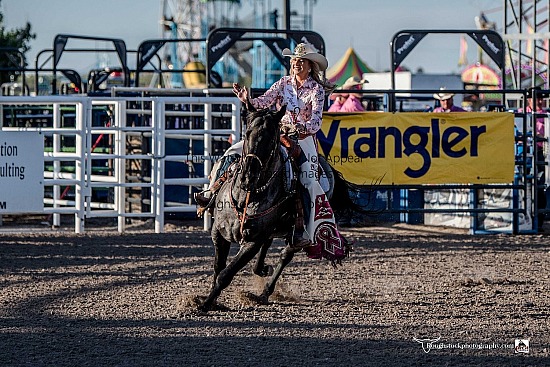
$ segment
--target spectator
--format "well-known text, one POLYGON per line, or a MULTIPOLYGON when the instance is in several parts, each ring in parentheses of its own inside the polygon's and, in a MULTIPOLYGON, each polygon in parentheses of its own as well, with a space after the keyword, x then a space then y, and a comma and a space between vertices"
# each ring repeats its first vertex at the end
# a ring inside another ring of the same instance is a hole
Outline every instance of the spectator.
MULTIPOLYGON (((330 99, 335 101, 328 110, 328 112, 361 112, 366 111, 361 102, 361 97, 363 96, 359 93, 333 93, 330 97, 330 99)), ((369 82, 365 79, 361 79, 356 76, 348 78, 341 88, 337 88, 341 90, 361 89, 362 84, 369 82)))
MULTIPOLYGON (((544 147, 546 137, 545 134, 545 118, 541 116, 536 116, 536 120, 535 133, 537 142, 536 143, 536 150, 537 174, 538 172, 537 181, 537 205, 539 210, 545 210, 547 205, 545 182, 545 165, 546 157, 544 147)), ((525 110, 528 113, 545 114, 548 112, 543 108, 544 102, 544 98, 536 98, 535 108, 533 105, 533 98, 528 98, 528 104, 525 110)), ((538 213, 538 231, 543 233, 543 225, 545 217, 545 213, 538 213)), ((519 112, 523 112, 521 108, 519 112)))
POLYGON ((435 99, 440 101, 441 106, 434 109, 433 112, 437 113, 438 112, 467 112, 460 107, 454 105, 453 98, 454 94, 452 93, 445 92, 446 88, 442 87, 439 93, 432 94, 435 99))

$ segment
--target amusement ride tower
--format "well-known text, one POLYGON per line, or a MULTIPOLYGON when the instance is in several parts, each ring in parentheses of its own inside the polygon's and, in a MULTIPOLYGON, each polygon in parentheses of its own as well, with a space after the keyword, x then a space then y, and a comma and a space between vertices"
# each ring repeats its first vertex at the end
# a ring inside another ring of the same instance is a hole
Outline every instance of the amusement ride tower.
MULTIPOLYGON (((223 27, 230 28, 287 29, 297 29, 306 30, 311 29, 313 7, 318 0, 303 0, 303 10, 301 14, 295 9, 290 9, 290 0, 160 0, 160 16, 161 34, 163 39, 172 40, 194 39, 198 40, 206 38, 210 30, 223 27), (284 10, 280 11, 274 5, 281 6, 284 10)), ((205 42, 170 42, 164 50, 162 61, 165 67, 169 69, 180 70, 190 63, 205 62, 205 42)), ((217 72, 223 76, 225 80, 235 79, 239 68, 244 68, 249 75, 254 70, 262 69, 259 64, 265 63, 265 51, 256 49, 255 56, 247 55, 249 50, 253 48, 252 43, 233 50, 224 59, 217 72)), ((173 73, 166 82, 167 86, 177 88, 185 86, 181 73, 173 73)))
POLYGON ((504 0, 502 37, 507 43, 507 73, 506 88, 519 89, 533 87, 539 87, 543 89, 549 89, 548 81, 550 22, 550 0, 504 0))
MULTIPOLYGON (((205 39, 211 29, 217 27, 235 27, 240 25, 237 14, 241 1, 235 0, 212 1, 208 0, 161 0, 160 9, 160 21, 162 38, 172 40, 196 40, 205 39)), ((163 62, 168 68, 181 69, 191 62, 204 62, 205 58, 204 42, 173 42, 166 48, 163 62)), ((176 88, 184 86, 181 73, 173 73, 169 85, 176 88)))

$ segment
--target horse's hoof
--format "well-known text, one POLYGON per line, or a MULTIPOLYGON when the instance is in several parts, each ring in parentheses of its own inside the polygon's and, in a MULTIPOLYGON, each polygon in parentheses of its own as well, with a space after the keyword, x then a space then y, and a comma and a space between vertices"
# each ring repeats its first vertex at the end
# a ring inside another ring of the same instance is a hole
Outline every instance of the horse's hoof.
POLYGON ((230 308, 215 301, 213 303, 209 304, 205 302, 200 303, 197 307, 197 311, 204 313, 206 313, 210 311, 230 311, 230 308))
POLYGON ((203 313, 208 310, 204 307, 204 303, 206 299, 206 296, 190 295, 186 295, 184 296, 178 297, 177 304, 177 308, 179 312, 183 315, 191 313, 192 314, 199 313, 203 313))
POLYGON ((272 275, 274 271, 274 270, 273 266, 269 265, 265 265, 261 270, 262 271, 255 271, 255 274, 261 277, 267 277, 272 275))
POLYGON ((198 315, 204 315, 208 313, 209 309, 203 305, 199 305, 198 307, 197 305, 196 311, 198 315))
POLYGON ((205 303, 206 297, 204 296, 195 296, 192 298, 192 302, 195 306, 196 310, 200 313, 205 313, 209 311, 210 309, 210 307, 206 306, 205 303))
POLYGON ((224 305, 217 302, 214 302, 213 305, 210 306, 210 311, 229 311, 232 310, 228 307, 224 305))
POLYGON ((207 303, 207 297, 205 296, 197 296, 199 295, 192 297, 191 302, 199 313, 206 313, 209 311, 220 311, 218 310, 224 311, 229 309, 227 307, 222 305, 215 301, 211 303, 207 303))

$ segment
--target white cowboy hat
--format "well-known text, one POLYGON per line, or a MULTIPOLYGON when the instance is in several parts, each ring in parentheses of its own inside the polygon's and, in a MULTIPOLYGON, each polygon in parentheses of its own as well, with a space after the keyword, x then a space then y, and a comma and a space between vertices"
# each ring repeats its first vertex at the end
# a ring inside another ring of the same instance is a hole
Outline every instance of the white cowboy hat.
MULTIPOLYGON (((455 95, 452 93, 446 93, 442 92, 444 93, 437 93, 433 94, 433 98, 434 98, 441 101, 442 100, 446 100, 451 98, 455 95)), ((443 91, 447 89, 445 87, 441 87, 440 90, 443 91)))
POLYGON ((342 90, 350 89, 355 86, 364 84, 365 83, 369 83, 368 80, 364 79, 360 79, 360 78, 356 76, 352 76, 346 80, 342 86, 343 87, 337 88, 339 89, 344 89, 342 90))
POLYGON ((319 67, 321 71, 325 71, 328 67, 328 60, 322 55, 315 50, 311 45, 304 43, 299 43, 295 48, 293 53, 287 48, 283 49, 282 54, 283 56, 287 56, 293 58, 301 58, 309 60, 316 63, 319 67))

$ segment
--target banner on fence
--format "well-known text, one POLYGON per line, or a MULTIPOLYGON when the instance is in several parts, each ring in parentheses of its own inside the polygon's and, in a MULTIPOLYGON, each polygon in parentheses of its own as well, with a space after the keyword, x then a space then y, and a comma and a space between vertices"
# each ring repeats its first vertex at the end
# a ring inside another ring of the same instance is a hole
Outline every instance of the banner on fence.
POLYGON ((23 213, 44 212, 43 202, 44 194, 43 176, 44 172, 44 136, 39 132, 0 132, 0 213, 23 213))
POLYGON ((367 185, 377 182, 383 184, 465 184, 512 183, 514 173, 514 115, 510 113, 386 113, 366 112, 350 114, 324 113, 322 129, 316 134, 319 141, 319 151, 335 169, 341 172, 346 180, 359 185, 367 185))

